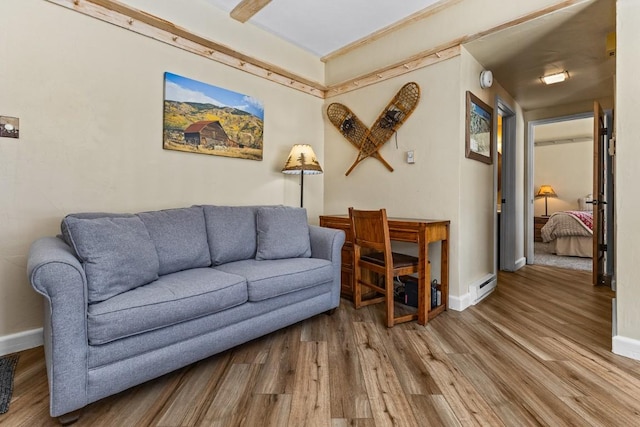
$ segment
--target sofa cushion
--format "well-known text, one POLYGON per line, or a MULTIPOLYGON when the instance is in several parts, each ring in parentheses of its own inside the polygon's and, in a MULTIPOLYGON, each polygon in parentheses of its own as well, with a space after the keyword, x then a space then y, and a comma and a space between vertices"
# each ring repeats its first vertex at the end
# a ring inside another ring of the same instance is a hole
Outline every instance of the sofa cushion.
POLYGON ((89 304, 105 300, 113 296, 148 283, 158 278, 159 262, 156 250, 145 226, 138 217, 122 217, 83 219, 67 216, 64 221, 72 246, 82 263, 87 279, 89 304))
POLYGON ((214 266, 230 262, 254 258, 256 253, 256 212, 258 208, 254 206, 219 206, 205 205, 203 208, 205 217, 208 241, 210 250, 211 261, 214 266))
POLYGON ((311 257, 311 250, 306 210, 302 208, 297 208, 282 206, 259 207, 256 214, 257 244, 256 260, 270 260, 288 258, 311 257))
POLYGON ((268 260, 263 261, 255 260, 247 260, 224 264, 214 269, 243 276, 247 279, 248 297, 249 301, 255 302, 264 300, 333 281, 333 271, 331 262, 323 259, 309 258, 288 258, 290 259, 268 260))
POLYGON ((102 344, 126 337, 161 328, 221 311, 241 304, 247 301, 247 288, 245 278, 209 268, 199 268, 168 274, 151 283, 113 297, 108 300, 89 306, 88 317, 88 335, 90 344, 95 345, 102 344))
POLYGON ((103 218, 130 218, 135 216, 134 214, 126 213, 117 213, 95 212, 87 212, 83 213, 75 213, 67 215, 61 222, 61 237, 67 244, 73 248, 73 243, 70 235, 68 229, 66 219, 69 218, 90 219, 103 218))
POLYGON ((137 216, 143 221, 156 248, 159 260, 159 275, 163 275, 192 268, 207 267, 211 265, 210 257, 203 211, 201 207, 191 207, 138 213, 137 216))

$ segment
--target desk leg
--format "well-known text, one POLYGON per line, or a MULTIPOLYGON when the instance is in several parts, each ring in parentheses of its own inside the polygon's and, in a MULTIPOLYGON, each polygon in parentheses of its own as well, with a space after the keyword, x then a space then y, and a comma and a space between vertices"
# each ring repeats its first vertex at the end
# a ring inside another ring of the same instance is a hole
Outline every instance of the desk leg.
POLYGON ((418 237, 419 266, 418 291, 418 325, 426 325, 428 321, 428 313, 431 299, 430 274, 430 266, 428 256, 428 248, 426 227, 421 227, 418 237))

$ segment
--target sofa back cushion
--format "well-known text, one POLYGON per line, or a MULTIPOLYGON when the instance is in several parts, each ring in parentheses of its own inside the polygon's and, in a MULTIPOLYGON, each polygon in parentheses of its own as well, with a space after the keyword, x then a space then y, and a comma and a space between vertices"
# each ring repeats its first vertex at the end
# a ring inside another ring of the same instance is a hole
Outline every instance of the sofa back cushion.
POLYGON ((148 283, 158 278, 159 264, 158 256, 154 245, 145 226, 139 218, 134 216, 114 217, 101 217, 90 219, 79 218, 71 215, 66 217, 63 221, 64 227, 72 246, 82 263, 87 278, 88 294, 89 303, 99 302, 126 291, 148 283))
POLYGON ((146 227, 157 251, 159 262, 159 275, 163 275, 193 268, 207 267, 211 265, 204 216, 202 207, 196 207, 161 210, 140 213, 136 214, 142 221, 146 227))
POLYGON ((258 207, 254 206, 221 206, 203 205, 208 240, 212 265, 216 266, 229 262, 255 258, 256 252, 256 214, 258 207))
MULTIPOLYGON (((67 215, 61 222, 61 237, 71 248, 75 250, 67 225, 67 218, 91 219, 102 218, 128 218, 135 217, 135 214, 125 213, 117 213, 95 212, 86 212, 84 213, 75 213, 67 215)), ((79 254, 75 253, 76 257, 79 254)))
POLYGON ((308 222, 306 209, 283 206, 265 206, 258 209, 256 217, 257 243, 256 260, 269 260, 289 258, 310 257, 311 251, 308 222))

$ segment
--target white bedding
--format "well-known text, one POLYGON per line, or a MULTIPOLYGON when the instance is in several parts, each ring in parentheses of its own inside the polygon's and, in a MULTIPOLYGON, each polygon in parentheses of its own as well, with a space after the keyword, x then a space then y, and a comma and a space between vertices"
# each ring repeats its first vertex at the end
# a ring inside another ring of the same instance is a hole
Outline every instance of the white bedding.
POLYGON ((565 237, 561 237, 554 239, 551 243, 552 252, 561 256, 574 256, 579 257, 592 258, 593 248, 593 242, 592 237, 580 236, 567 236, 565 237))

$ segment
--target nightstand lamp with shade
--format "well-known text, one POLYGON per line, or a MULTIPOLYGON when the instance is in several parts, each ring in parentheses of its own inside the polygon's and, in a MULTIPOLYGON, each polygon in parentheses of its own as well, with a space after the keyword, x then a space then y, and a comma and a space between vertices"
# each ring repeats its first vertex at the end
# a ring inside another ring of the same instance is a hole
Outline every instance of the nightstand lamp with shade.
POLYGON ((545 199, 545 217, 548 217, 548 198, 551 197, 556 198, 558 197, 552 186, 548 185, 541 185, 535 197, 538 198, 544 197, 545 199))
POLYGON ((289 174, 300 174, 300 184, 301 188, 300 201, 300 207, 303 207, 303 185, 304 181, 303 178, 305 174, 322 174, 323 171, 311 146, 307 144, 295 144, 292 148, 288 158, 282 171, 282 173, 289 174))

